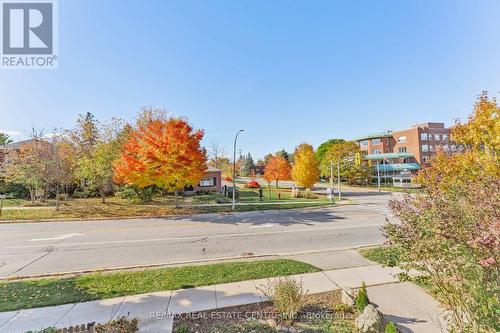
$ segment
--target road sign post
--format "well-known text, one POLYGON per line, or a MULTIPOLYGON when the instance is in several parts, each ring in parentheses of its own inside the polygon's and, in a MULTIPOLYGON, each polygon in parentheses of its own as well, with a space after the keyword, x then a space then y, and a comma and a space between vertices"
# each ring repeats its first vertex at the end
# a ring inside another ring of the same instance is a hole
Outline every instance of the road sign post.
POLYGON ((6 198, 6 195, 0 195, 0 217, 2 216, 3 202, 6 198))

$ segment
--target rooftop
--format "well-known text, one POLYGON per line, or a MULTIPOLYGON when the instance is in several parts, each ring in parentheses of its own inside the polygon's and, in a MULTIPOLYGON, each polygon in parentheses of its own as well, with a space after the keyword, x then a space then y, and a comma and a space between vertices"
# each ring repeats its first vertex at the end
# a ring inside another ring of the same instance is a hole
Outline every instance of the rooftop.
POLYGON ((380 164, 378 165, 379 171, 385 172, 386 171, 402 171, 419 170, 421 166, 417 163, 401 163, 399 164, 380 164))
POLYGON ((382 132, 374 133, 359 137, 354 139, 354 141, 360 141, 370 139, 379 138, 392 137, 392 131, 384 131, 386 132, 382 132))
POLYGON ((392 153, 372 154, 368 154, 364 156, 365 159, 370 160, 381 160, 388 159, 405 158, 409 158, 414 157, 414 155, 406 152, 407 153, 392 153))

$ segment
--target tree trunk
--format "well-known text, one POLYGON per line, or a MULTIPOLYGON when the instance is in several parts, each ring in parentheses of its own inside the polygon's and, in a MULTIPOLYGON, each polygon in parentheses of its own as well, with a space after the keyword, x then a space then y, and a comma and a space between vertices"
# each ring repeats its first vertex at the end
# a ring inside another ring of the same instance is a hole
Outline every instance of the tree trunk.
POLYGON ((56 199, 55 197, 56 201, 56 209, 58 212, 59 208, 60 190, 58 185, 56 185, 56 189, 55 193, 56 199))
POLYGON ((100 190, 100 194, 101 198, 103 204, 106 203, 106 198, 104 189, 103 186, 100 190))
POLYGON ((35 204, 35 190, 33 188, 29 188, 30 197, 32 205, 33 204, 35 204))
POLYGON ((276 188, 278 189, 279 180, 277 178, 276 181, 276 188))
POLYGON ((178 189, 176 189, 175 192, 175 207, 178 208, 179 208, 178 199, 178 189))

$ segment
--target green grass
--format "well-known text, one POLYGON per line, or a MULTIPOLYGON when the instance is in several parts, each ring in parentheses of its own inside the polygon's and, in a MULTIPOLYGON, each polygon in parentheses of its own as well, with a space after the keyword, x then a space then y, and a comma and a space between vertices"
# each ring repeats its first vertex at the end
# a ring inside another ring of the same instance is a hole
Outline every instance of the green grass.
POLYGON ((329 199, 324 195, 319 195, 312 192, 308 198, 302 197, 304 191, 301 192, 301 197, 297 198, 292 197, 290 188, 277 188, 273 186, 269 187, 265 186, 263 189, 263 199, 264 200, 260 201, 259 193, 259 189, 249 188, 239 188, 239 202, 266 202, 301 201, 305 201, 316 202, 321 201, 325 202, 329 199))
MULTIPOLYGON (((83 220, 91 218, 94 219, 113 219, 137 217, 173 216, 206 213, 221 213, 232 212, 231 206, 192 207, 175 208, 172 203, 164 203, 155 199, 154 202, 146 204, 132 204, 116 198, 111 198, 104 204, 100 203, 98 199, 92 197, 86 205, 82 200, 84 199, 72 200, 66 204, 61 206, 59 210, 38 208, 28 209, 18 209, 4 210, 0 219, 4 221, 32 221, 55 220, 83 220)), ((267 204, 270 202, 264 202, 256 201, 249 205, 236 206, 236 212, 282 209, 302 208, 311 207, 318 207, 329 205, 329 201, 321 200, 310 200, 305 203, 295 203, 291 199, 279 205, 267 204)), ((204 197, 200 203, 212 203, 211 200, 204 197)), ((300 198, 295 201, 302 201, 300 198)))
POLYGON ((107 273, 97 273, 68 278, 58 278, 14 281, 0 283, 0 312, 22 309, 111 298, 128 295, 187 288, 273 277, 321 271, 317 268, 308 264, 291 260, 280 259, 275 260, 224 263, 196 266, 189 266, 138 271, 107 273))
POLYGON ((28 201, 21 199, 20 199, 7 199, 3 200, 3 207, 4 207, 20 206, 28 201))
POLYGON ((391 267, 397 266, 401 263, 400 252, 397 247, 391 246, 382 246, 380 247, 376 247, 363 249, 359 250, 360 254, 366 258, 380 264, 391 267))

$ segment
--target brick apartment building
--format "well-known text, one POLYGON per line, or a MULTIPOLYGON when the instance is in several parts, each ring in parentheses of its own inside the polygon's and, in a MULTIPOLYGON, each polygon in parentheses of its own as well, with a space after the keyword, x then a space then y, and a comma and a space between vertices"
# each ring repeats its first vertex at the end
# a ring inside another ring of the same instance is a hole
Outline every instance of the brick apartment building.
POLYGON ((435 156, 438 149, 442 149, 449 152, 457 151, 457 147, 450 140, 450 129, 445 127, 443 123, 436 123, 429 122, 415 125, 408 129, 371 134, 355 139, 359 144, 364 158, 378 164, 378 168, 385 180, 401 174, 410 174, 415 172, 423 166, 428 165, 429 161, 435 156))

